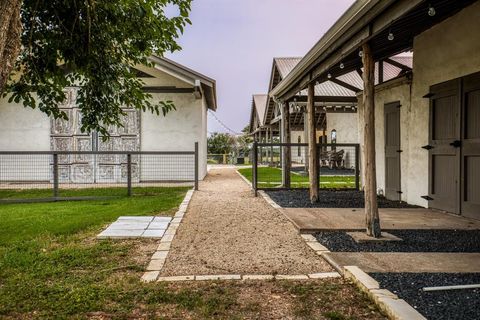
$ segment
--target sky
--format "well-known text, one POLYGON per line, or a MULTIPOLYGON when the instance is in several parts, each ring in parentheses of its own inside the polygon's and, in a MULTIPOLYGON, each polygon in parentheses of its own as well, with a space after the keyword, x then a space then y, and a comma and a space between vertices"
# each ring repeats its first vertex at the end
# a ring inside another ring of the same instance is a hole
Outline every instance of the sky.
MULTIPOLYGON (((183 50, 165 56, 216 80, 218 108, 215 115, 226 127, 235 132, 239 132, 249 123, 252 95, 259 93, 267 93, 269 83, 273 57, 295 57, 305 55, 308 51, 347 9, 355 1, 351 0, 193 0, 190 18, 193 24, 188 27, 178 41, 183 50)), ((210 114, 208 120, 208 132, 229 132, 210 114)))

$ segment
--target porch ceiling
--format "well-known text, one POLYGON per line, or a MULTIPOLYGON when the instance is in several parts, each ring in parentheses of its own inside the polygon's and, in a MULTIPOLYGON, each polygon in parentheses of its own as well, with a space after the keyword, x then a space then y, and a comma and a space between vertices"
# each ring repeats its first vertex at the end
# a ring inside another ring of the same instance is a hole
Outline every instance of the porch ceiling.
POLYGON ((270 96, 286 101, 293 97, 311 82, 317 81, 321 83, 329 80, 328 75, 329 73, 334 79, 353 71, 361 73, 362 63, 359 51, 362 44, 368 41, 370 45, 375 61, 380 61, 412 49, 414 37, 458 12, 477 0, 432 0, 428 1, 416 0, 390 1, 372 1, 358 0, 346 14, 332 28, 325 36, 337 30, 336 40, 329 43, 329 39, 322 38, 317 44, 297 65, 288 76, 271 91, 270 96), (343 29, 340 23, 349 17, 357 22, 343 29), (429 16, 428 12, 430 4, 435 10, 435 16, 429 16), (390 32, 394 35, 394 40, 388 40, 388 36, 390 32), (354 6, 360 7, 361 3, 366 4, 359 9, 354 6), (343 69, 338 65, 343 62, 343 69))

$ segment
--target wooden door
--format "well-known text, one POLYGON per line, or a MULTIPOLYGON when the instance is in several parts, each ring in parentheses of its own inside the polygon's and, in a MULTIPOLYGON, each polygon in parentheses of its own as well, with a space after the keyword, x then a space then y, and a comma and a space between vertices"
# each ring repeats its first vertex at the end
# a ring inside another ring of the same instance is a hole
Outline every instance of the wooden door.
POLYGON ((430 114, 430 121, 429 144, 431 148, 429 151, 429 166, 430 170, 429 181, 429 207, 439 209, 458 214, 460 213, 460 149, 461 143, 460 138, 460 129, 461 123, 460 118, 461 94, 460 96, 461 81, 458 79, 439 84, 431 87, 430 114))
POLYGON ((462 162, 462 175, 461 194, 462 200, 461 207, 462 215, 473 218, 480 219, 480 73, 465 77, 463 81, 463 119, 461 164, 462 162))
POLYGON ((385 130, 385 198, 396 201, 401 200, 401 179, 400 156, 401 151, 400 140, 400 103, 398 102, 385 104, 384 108, 385 130))

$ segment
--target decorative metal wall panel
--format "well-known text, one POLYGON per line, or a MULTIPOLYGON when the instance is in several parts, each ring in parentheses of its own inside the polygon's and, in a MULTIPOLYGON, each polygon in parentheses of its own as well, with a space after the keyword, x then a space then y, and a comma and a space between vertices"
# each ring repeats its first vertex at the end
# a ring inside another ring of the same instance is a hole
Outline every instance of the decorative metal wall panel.
MULTIPOLYGON (((110 126, 108 130, 111 136, 109 140, 105 141, 95 133, 91 134, 83 133, 81 129, 82 113, 76 106, 77 88, 66 88, 66 100, 59 106, 67 115, 69 120, 57 119, 51 119, 51 151, 140 151, 140 119, 138 111, 130 108, 124 110, 125 114, 122 118, 122 127, 110 126)), ((59 182, 86 183, 100 182, 109 183, 117 183, 126 181, 127 156, 113 155, 100 155, 96 157, 88 154, 84 155, 59 155, 59 182)), ((139 156, 132 155, 132 181, 136 183, 139 179, 139 156)))

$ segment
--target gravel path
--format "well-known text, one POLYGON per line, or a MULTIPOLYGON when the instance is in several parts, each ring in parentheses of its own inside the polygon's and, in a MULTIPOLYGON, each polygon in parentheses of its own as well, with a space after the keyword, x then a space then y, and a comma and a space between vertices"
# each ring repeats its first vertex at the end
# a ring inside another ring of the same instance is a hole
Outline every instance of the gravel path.
POLYGON ((329 231, 319 232, 315 234, 317 240, 332 251, 337 252, 460 252, 471 253, 480 252, 480 230, 437 230, 388 230, 387 232, 400 238, 404 241, 396 241, 377 243, 357 243, 349 235, 342 231, 329 231))
POLYGON ((428 319, 447 320, 480 319, 480 289, 472 289, 443 291, 431 292, 423 292, 421 288, 431 286, 461 285, 466 284, 476 284, 480 283, 480 273, 466 274, 444 273, 371 273, 370 275, 377 280, 382 288, 386 288, 408 302, 428 319))
MULTIPOLYGON (((331 190, 321 189, 319 192, 319 201, 313 204, 310 202, 308 190, 289 190, 267 191, 268 195, 281 207, 288 208, 364 208, 364 195, 363 191, 351 190, 331 190)), ((378 208, 419 208, 416 206, 410 205, 404 202, 391 201, 383 197, 378 197, 378 208)))
POLYGON ((290 222, 277 210, 268 205, 261 197, 255 198, 247 185, 238 175, 234 169, 219 169, 210 171, 209 176, 200 184, 199 191, 195 192, 184 219, 181 224, 173 241, 162 275, 223 274, 302 274, 334 270, 308 247, 290 222))

